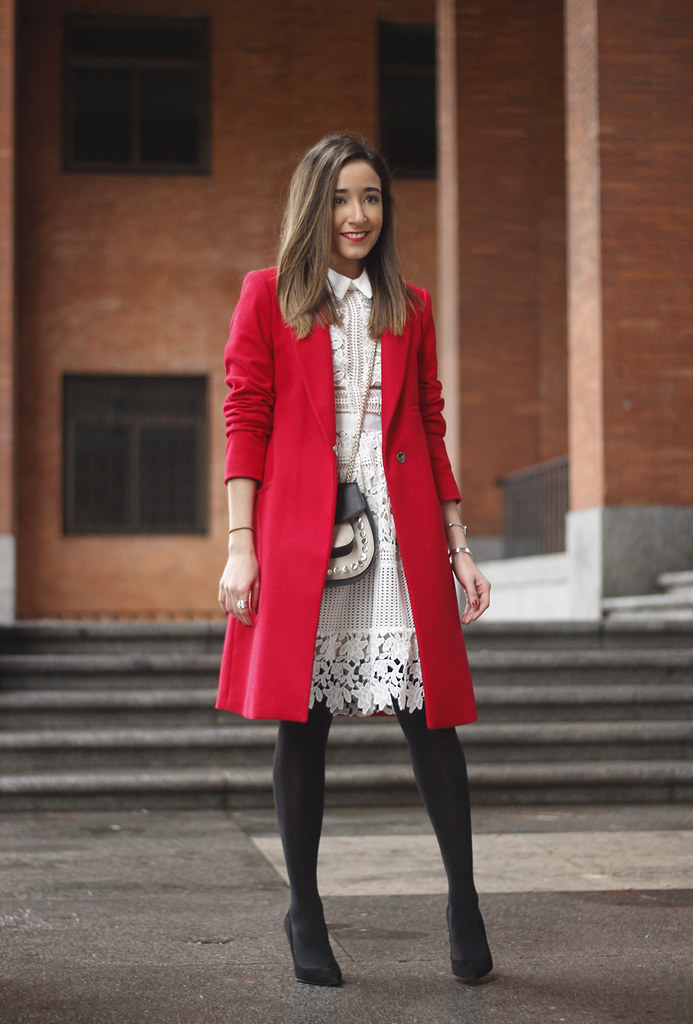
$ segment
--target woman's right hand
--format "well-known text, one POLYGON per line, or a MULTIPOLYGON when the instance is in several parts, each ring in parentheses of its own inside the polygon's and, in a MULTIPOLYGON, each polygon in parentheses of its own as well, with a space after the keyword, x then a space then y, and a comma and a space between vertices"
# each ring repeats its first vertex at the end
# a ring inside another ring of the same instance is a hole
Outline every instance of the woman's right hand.
POLYGON ((229 535, 229 555, 221 577, 219 588, 219 601, 222 608, 227 614, 232 615, 242 623, 249 627, 253 625, 252 615, 257 614, 259 601, 260 583, 259 567, 255 551, 253 531, 247 530, 240 530, 229 535), (239 601, 245 602, 244 606, 239 608, 239 601))

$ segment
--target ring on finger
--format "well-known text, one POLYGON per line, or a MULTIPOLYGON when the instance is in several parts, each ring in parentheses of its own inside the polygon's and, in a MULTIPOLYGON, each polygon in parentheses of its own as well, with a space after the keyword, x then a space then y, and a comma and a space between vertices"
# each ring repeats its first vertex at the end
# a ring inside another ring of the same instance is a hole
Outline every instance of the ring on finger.
POLYGON ((247 604, 247 602, 243 599, 239 599, 237 605, 238 603, 238 608, 241 612, 242 611, 246 608, 247 604))

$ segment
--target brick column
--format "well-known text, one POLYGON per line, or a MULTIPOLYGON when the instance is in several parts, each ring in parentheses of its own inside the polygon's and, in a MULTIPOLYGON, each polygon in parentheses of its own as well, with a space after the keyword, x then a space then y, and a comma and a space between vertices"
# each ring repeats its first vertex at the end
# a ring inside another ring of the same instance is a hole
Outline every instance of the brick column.
POLYGON ((0 622, 14 618, 15 575, 14 510, 14 326, 15 322, 14 283, 14 89, 15 7, 14 0, 0 0, 0 622))
MULTIPOLYGON (((438 177, 437 198, 438 281, 437 337, 440 376, 443 383, 447 429, 447 446, 458 480, 460 465, 460 426, 459 349, 460 323, 459 300, 459 217, 458 194, 459 188, 457 110, 457 77, 456 0, 437 0, 438 177)), ((465 500, 463 481, 459 480, 463 499, 462 508, 464 516, 465 500)))
POLYGON ((573 563, 574 615, 598 616, 602 597, 653 590, 659 572, 690 568, 693 563, 693 390, 691 380, 693 304, 693 128, 689 117, 693 82, 693 28, 689 0, 565 0, 568 199, 569 438, 571 467, 571 507, 567 543, 573 563))
POLYGON ((571 508, 578 509, 604 505, 604 453, 601 258, 597 11, 597 0, 568 0, 566 7, 566 119, 568 222, 567 248, 568 262, 569 428, 571 508))

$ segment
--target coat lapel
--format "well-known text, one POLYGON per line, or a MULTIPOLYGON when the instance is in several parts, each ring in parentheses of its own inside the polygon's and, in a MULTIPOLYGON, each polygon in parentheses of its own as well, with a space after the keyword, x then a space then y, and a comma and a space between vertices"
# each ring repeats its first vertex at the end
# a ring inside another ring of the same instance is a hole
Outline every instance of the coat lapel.
POLYGON ((381 341, 382 379, 382 421, 383 437, 387 435, 403 387, 410 343, 410 329, 407 325, 403 336, 396 336, 388 332, 383 333, 381 341))
MULTIPOLYGON (((331 343, 329 328, 319 326, 305 339, 296 339, 292 332, 297 358, 304 383, 310 402, 327 443, 331 446, 335 443, 336 431, 334 381, 331 343)), ((386 331, 381 338, 382 384, 382 415, 383 437, 387 433, 400 397, 404 381, 410 342, 410 329, 408 325, 403 335, 398 337, 386 331)))
POLYGON ((298 339, 292 334, 299 365, 309 399, 321 429, 329 446, 333 447, 336 437, 336 428, 334 382, 331 342, 328 328, 318 326, 305 339, 298 339))

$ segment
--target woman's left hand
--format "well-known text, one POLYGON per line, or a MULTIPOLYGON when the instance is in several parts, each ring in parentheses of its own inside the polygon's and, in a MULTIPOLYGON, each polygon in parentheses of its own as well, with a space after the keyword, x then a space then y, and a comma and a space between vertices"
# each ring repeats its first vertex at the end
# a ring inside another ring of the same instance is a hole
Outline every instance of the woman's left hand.
POLYGON ((477 620, 489 606, 491 584, 476 566, 471 556, 463 552, 459 552, 452 556, 452 566, 455 575, 466 595, 466 604, 461 621, 465 625, 477 620))

